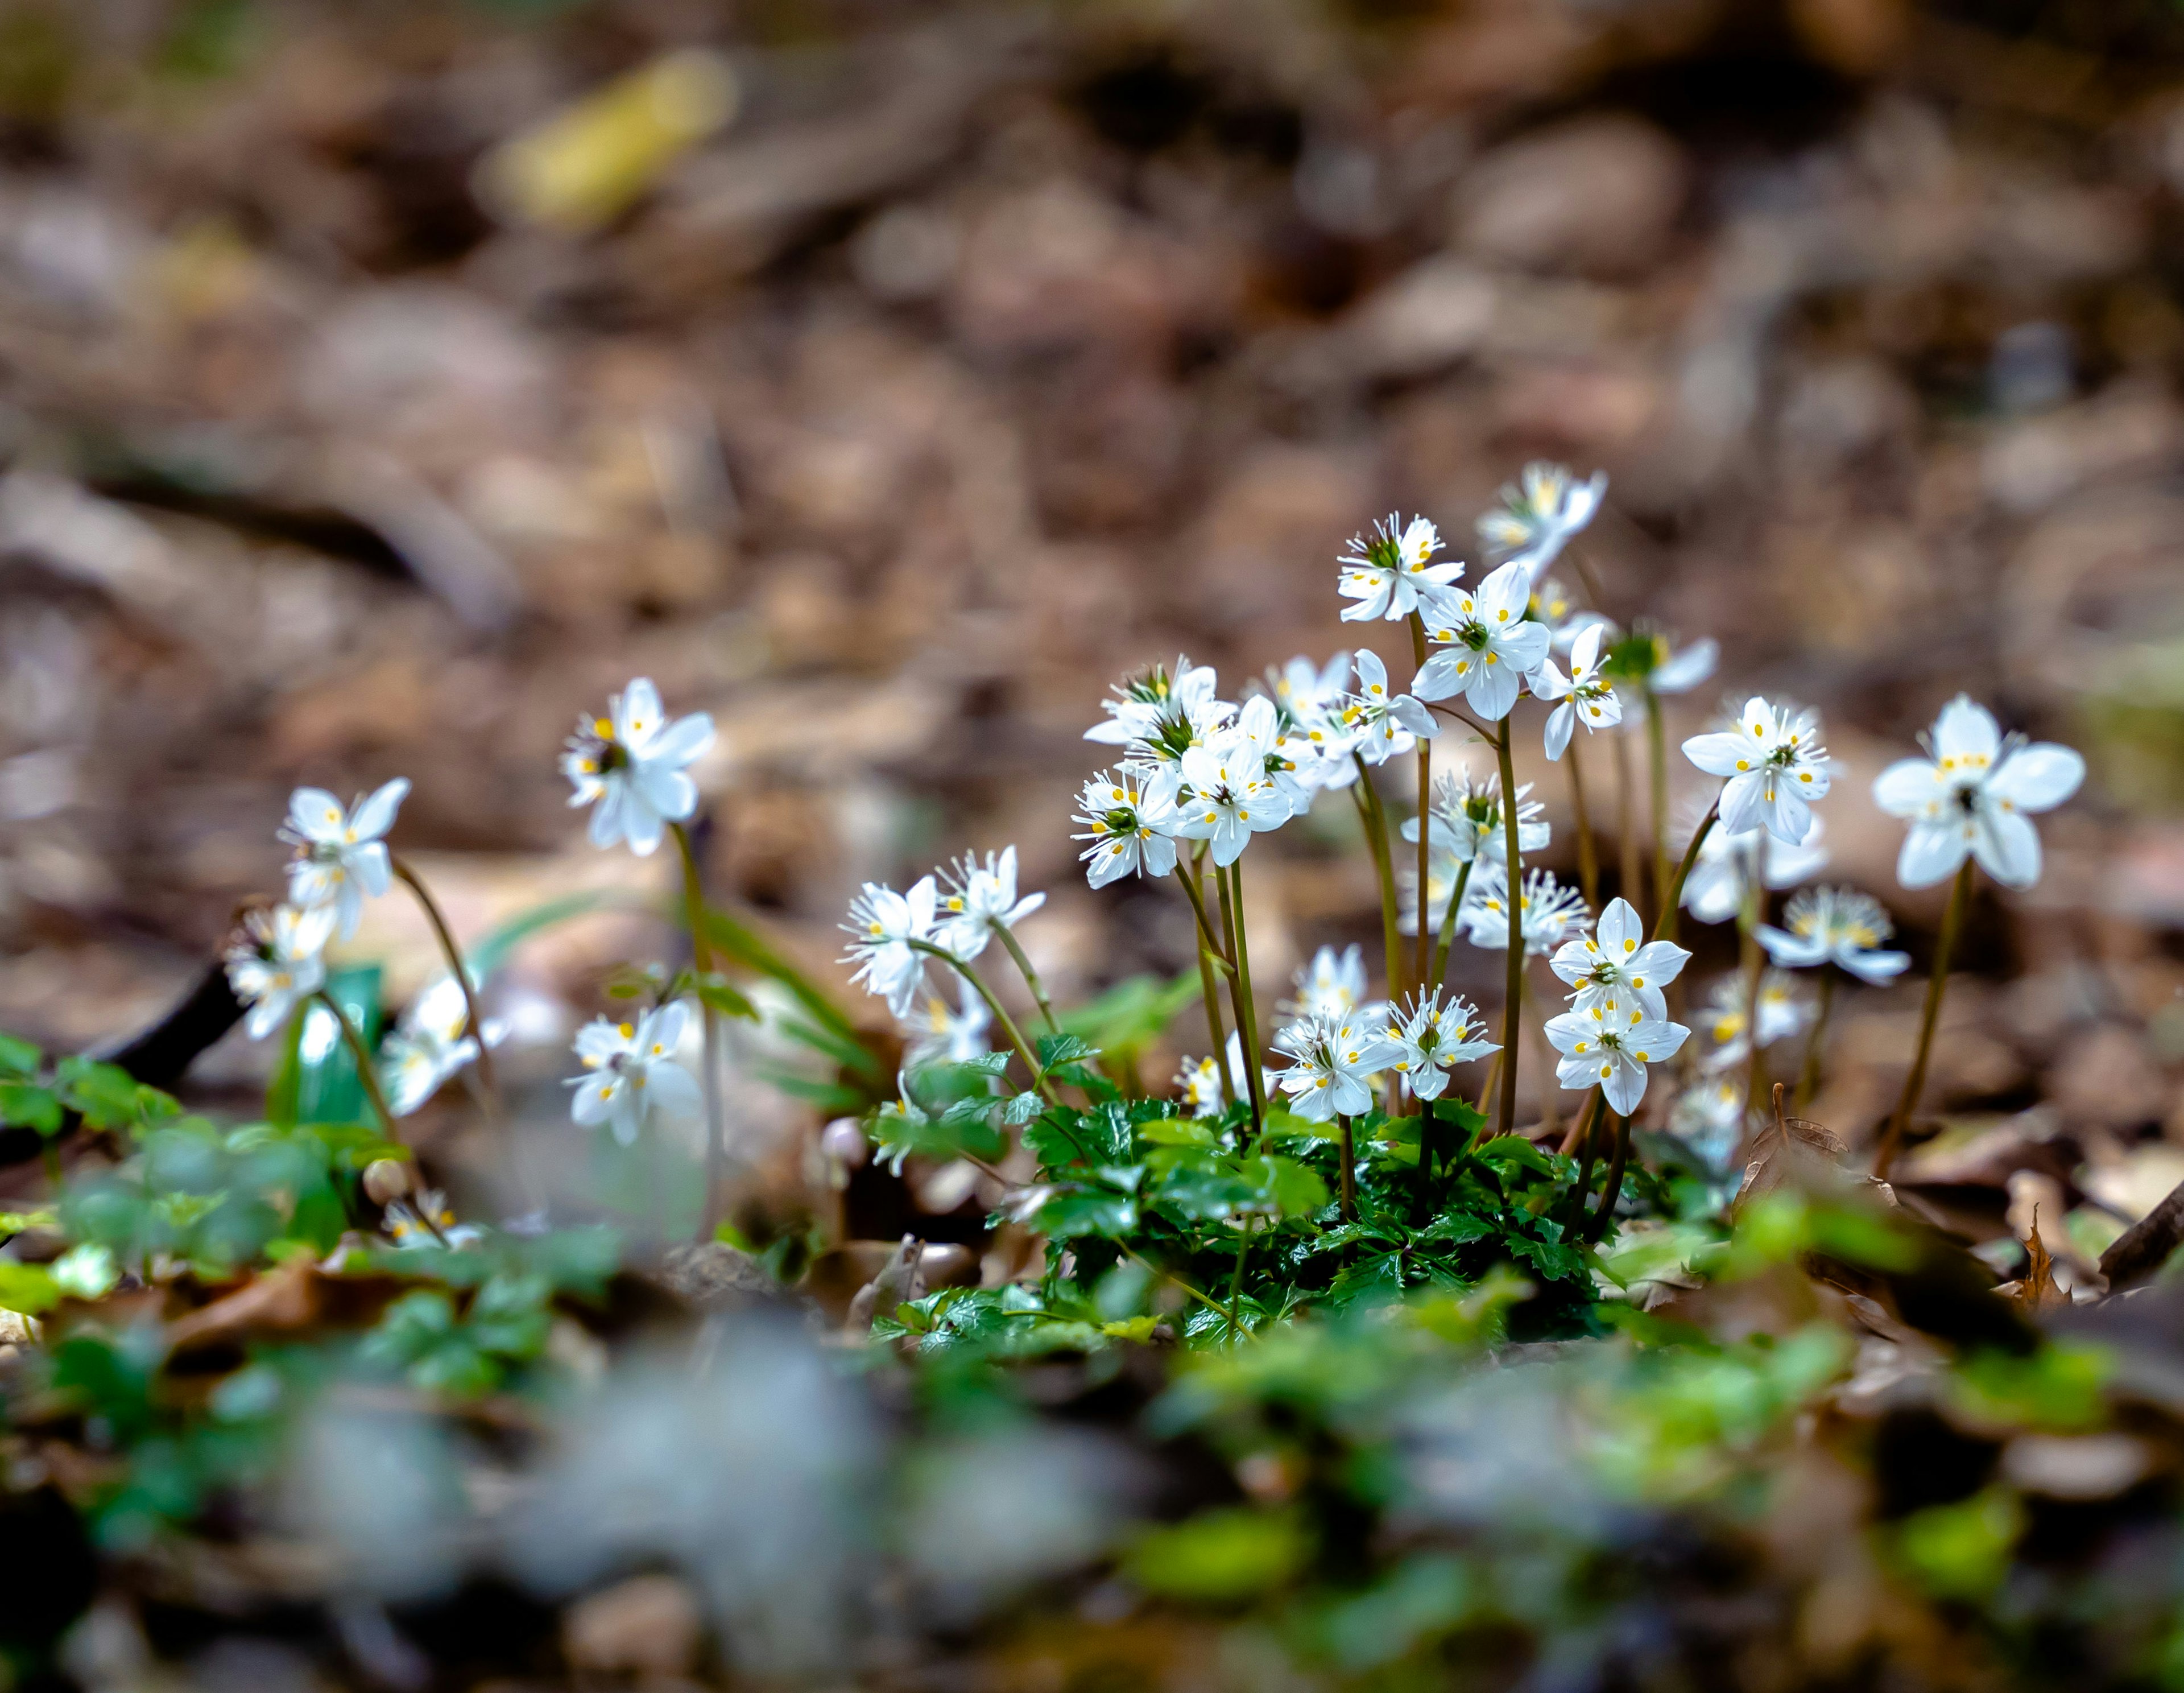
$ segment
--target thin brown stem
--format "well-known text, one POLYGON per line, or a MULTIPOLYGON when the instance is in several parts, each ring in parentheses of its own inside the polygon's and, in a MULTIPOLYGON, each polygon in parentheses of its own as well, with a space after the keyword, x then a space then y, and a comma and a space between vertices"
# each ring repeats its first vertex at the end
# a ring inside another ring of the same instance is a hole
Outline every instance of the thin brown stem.
POLYGON ((1937 1024, 1952 955, 1969 902, 1975 868, 1974 861, 1968 857, 1954 880, 1938 939, 1924 1005, 1917 1049, 1901 1096, 1876 1154, 1873 1174, 1885 1180, 1900 1149, 1924 1090, 1933 1038, 1937 1024))
MULTIPOLYGON (((710 1239, 725 1209, 727 1168, 725 1109, 720 1072, 722 1044, 718 1014, 705 994, 699 996, 703 1047, 701 1065, 707 1139, 704 1166, 705 1193, 700 1238, 710 1239)), ((714 974, 714 955, 705 933, 703 880, 688 827, 678 821, 668 824, 681 858, 686 922, 690 932, 694 967, 702 977, 714 974)))
POLYGON ((489 1115, 499 1115, 499 1093, 487 1041, 483 1019, 466 963, 440 908, 421 876, 402 858, 393 857, 389 859, 393 874, 410 888, 432 927, 444 958, 463 995, 470 1033, 476 1046, 475 1069, 490 1104, 489 1115))
POLYGON ((1719 819, 1719 801, 1718 797, 1695 831, 1668 891, 1669 897, 1656 917, 1650 939, 1674 941, 1679 930, 1679 911, 1681 891, 1703 845, 1719 819))
POLYGON ((390 1140, 400 1143, 401 1138, 396 1126, 396 1119, 388 1104, 378 1077, 373 1056, 365 1047, 360 1031, 351 1023, 343 1007, 324 988, 315 992, 313 997, 334 1019, 351 1055, 362 1087, 390 1140))
POLYGON ((1354 1220, 1356 1212, 1353 1121, 1347 1116, 1340 1116, 1336 1119, 1340 1163, 1339 1189, 1340 1219, 1346 1222, 1354 1220))
POLYGON ((1766 957, 1758 931, 1766 914, 1765 860, 1769 835, 1763 829, 1754 842, 1750 878, 1739 920, 1741 968, 1744 973, 1746 1033, 1748 1045, 1746 1098, 1747 1114, 1762 1102, 1765 1064, 1760 1035, 1760 1004, 1766 957))
POLYGON ((1590 1126, 1592 1115, 1601 1101, 1601 1092, 1596 1086, 1588 1091, 1568 1131, 1558 1148, 1559 1154, 1567 1157, 1574 1154, 1590 1126))
POLYGON ((1613 1219, 1619 1199, 1621 1181, 1626 1166, 1630 1141, 1630 1119, 1611 1112, 1613 1126, 1614 1145, 1605 1181, 1603 1193, 1585 1235, 1588 1243, 1596 1243, 1602 1239, 1613 1219))
POLYGON ((1522 927, 1523 878, 1510 720, 1504 718, 1496 746, 1501 778, 1507 872, 1507 939, 1508 953, 1506 976, 1502 1086, 1498 1133, 1505 1135, 1513 1132, 1517 1092, 1518 1049, 1522 1027, 1522 982, 1525 953, 1522 927))
MULTIPOLYGON (((1415 949, 1414 984, 1421 992, 1427 984, 1433 938, 1426 914, 1430 841, 1431 742, 1428 737, 1416 737, 1416 754, 1418 764, 1417 814, 1418 834, 1415 859, 1419 914, 1415 949)), ((1422 617, 1414 612, 1409 619, 1414 656, 1414 674, 1427 663, 1426 632, 1422 617)))
POLYGON ((1598 871, 1596 846, 1592 834, 1580 756, 1580 737, 1574 733, 1567 750, 1571 782, 1580 889, 1588 906, 1598 909, 1598 871))

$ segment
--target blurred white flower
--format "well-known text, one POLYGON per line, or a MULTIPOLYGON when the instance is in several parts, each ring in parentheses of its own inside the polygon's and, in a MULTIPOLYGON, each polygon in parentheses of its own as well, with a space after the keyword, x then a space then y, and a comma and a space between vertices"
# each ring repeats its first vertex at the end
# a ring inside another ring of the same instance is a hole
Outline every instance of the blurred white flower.
POLYGON ((1557 976, 1574 987, 1573 1009, 1587 1013, 1605 1003, 1613 1004, 1625 995, 1649 1019, 1665 1020, 1668 1008, 1662 989, 1680 974, 1691 955, 1685 949, 1665 941, 1644 941, 1644 927, 1634 907, 1618 897, 1603 909, 1592 937, 1568 941, 1553 954, 1550 966, 1557 976))
POLYGON ((383 896, 390 883, 390 858, 383 841, 412 785, 405 778, 396 778, 345 810, 332 793, 313 787, 298 788, 292 796, 287 819, 277 835, 298 849, 287 869, 289 900, 305 909, 330 904, 337 913, 338 934, 345 939, 356 933, 365 896, 383 896))
POLYGON ((1524 679, 1547 657, 1552 639, 1547 625, 1527 618, 1530 587, 1522 564, 1513 562, 1493 573, 1480 584, 1477 595, 1452 593, 1439 619, 1428 621, 1429 640, 1445 650, 1434 654, 1414 678, 1411 692, 1424 701, 1462 696, 1479 716, 1490 723, 1507 716, 1520 695, 1524 679))
POLYGON ((652 1108, 674 1115, 695 1114, 702 1104, 699 1085, 672 1057, 684 1033, 688 1013, 686 1003, 677 1001, 655 1008, 633 1024, 599 1018, 577 1032, 573 1049, 590 1074, 569 1080, 574 1092, 571 1115, 580 1126, 607 1125, 618 1143, 633 1144, 652 1108))
POLYGON ((1320 946, 1306 965, 1300 966, 1292 977, 1297 997, 1278 1003, 1277 1010, 1286 1016, 1304 1017, 1324 1014, 1340 1018, 1359 1009, 1366 1002, 1368 980, 1362 947, 1354 942, 1339 954, 1332 946, 1320 946))
MULTIPOLYGON (((452 975, 441 974, 419 992, 382 1044, 377 1057, 382 1089, 391 1110, 398 1117, 411 1115, 478 1054, 478 1040, 465 1032, 468 1007, 460 985, 452 975)), ((504 1024, 488 1019, 483 1031, 487 1046, 498 1045, 506 1032, 504 1024)))
POLYGON ((632 851, 644 857, 656 850, 667 823, 686 820, 696 810, 697 789, 685 770, 711 746, 716 734, 710 715, 699 712, 667 722, 657 690, 649 679, 638 678, 610 701, 607 714, 580 724, 560 761, 562 772, 572 785, 571 807, 593 805, 588 831, 591 844, 604 849, 626 839, 632 851))
MULTIPOLYGON (((1742 975, 1725 977, 1716 983, 1701 1016, 1714 1046, 1703 1060, 1703 1067, 1711 1070, 1741 1064, 1749 1054, 1747 983, 1742 975)), ((1758 994, 1759 1045, 1763 1048, 1798 1033, 1810 1022, 1814 1008, 1798 995, 1793 978, 1781 969, 1769 968, 1761 974, 1758 994)))
POLYGON ((1794 846, 1805 842, 1812 829, 1810 803, 1828 793, 1830 766, 1820 740, 1818 712, 1773 705, 1756 696, 1747 701, 1733 729, 1693 736, 1682 743, 1685 754, 1702 772, 1726 779, 1720 797, 1720 826, 1735 834, 1761 824, 1778 840, 1794 846))
MULTIPOLYGON (((1435 779, 1429 806, 1433 853, 1446 853, 1460 864, 1478 858, 1496 863, 1506 862, 1507 835, 1502 813, 1499 778, 1494 774, 1475 782, 1468 770, 1441 776, 1435 779)), ((1518 788, 1518 830, 1519 854, 1528 856, 1545 850, 1552 840, 1552 828, 1544 819, 1544 803, 1528 800, 1533 785, 1524 784, 1518 788)), ((1404 821, 1400 830, 1405 841, 1416 844, 1418 829, 1417 818, 1404 821)))
POLYGON ((398 1249, 414 1249, 443 1245, 460 1249, 484 1239, 484 1231, 476 1225, 459 1224, 441 1189, 423 1189, 409 1199, 394 1199, 383 1207, 383 1227, 398 1249))
POLYGON ((1097 889, 1132 874, 1159 878, 1173 871, 1178 853, 1172 831, 1178 820, 1174 775, 1165 768, 1141 774, 1125 766, 1097 774, 1085 783, 1074 820, 1088 826, 1072 839, 1091 842, 1080 854, 1090 887, 1097 889))
POLYGON ((1566 1089, 1601 1086, 1609 1109, 1626 1117, 1635 1111, 1645 1094, 1652 1065, 1673 1057, 1688 1036, 1689 1030, 1680 1023, 1648 1018, 1635 1005, 1620 1021, 1611 1019, 1602 1007, 1558 1015, 1546 1023, 1544 1031, 1550 1044, 1563 1055, 1557 1068, 1559 1084, 1566 1089))
POLYGON ((939 891, 933 877, 928 875, 914 884, 906 895, 879 884, 866 883, 850 908, 849 920, 840 926, 853 937, 844 960, 858 964, 851 981, 863 981, 869 992, 886 998, 897 1019, 908 1019, 915 1009, 923 986, 925 955, 909 944, 914 941, 939 944, 933 930, 939 891))
POLYGON ((111 1249, 102 1244, 86 1242, 73 1246, 52 1262, 48 1271, 61 1291, 80 1300, 96 1300, 112 1289, 120 1277, 111 1249))
POLYGON ((2076 751, 2058 744, 2029 742, 2015 734, 2004 737, 1989 711, 1961 694, 1943 708, 1925 742, 1931 757, 1903 759, 1887 768, 1875 780, 1873 795, 1881 809, 1911 824, 1898 862, 1898 880, 1907 889, 1931 886, 1953 874, 1970 855, 2001 885, 2021 890, 2037 882, 2042 868, 2040 839, 2028 816, 2059 806, 2075 791, 2085 776, 2085 761, 2076 751))
POLYGON ((1047 897, 1042 891, 1017 898, 1017 849, 1011 844, 997 856, 989 852, 982 866, 974 854, 966 854, 939 874, 947 891, 939 902, 942 930, 939 944, 959 958, 968 961, 983 951, 995 925, 1008 929, 1040 908, 1047 897))
POLYGON ((1679 651, 1671 649, 1665 635, 1653 634, 1654 661, 1646 678, 1646 684, 1656 695, 1678 695, 1690 691, 1713 677, 1719 661, 1719 643, 1712 638, 1702 639, 1679 651))
POLYGON ((1273 1047, 1290 1059, 1290 1066, 1277 1075, 1278 1086, 1290 1097, 1290 1109, 1306 1120, 1324 1122, 1337 1115, 1352 1115, 1371 1109, 1372 1095, 1368 1077, 1390 1063, 1394 1053, 1378 1023, 1358 1013, 1345 1018, 1320 1013, 1286 1025, 1274 1037, 1273 1047))
POLYGON ((1846 888, 1821 887, 1801 891, 1789 900, 1784 914, 1787 930, 1762 924, 1756 933, 1776 964, 1794 969, 1830 963, 1869 984, 1886 985, 1909 965, 1908 953, 1880 949, 1892 933, 1892 922, 1880 902, 1864 892, 1846 888))
POLYGON ((1580 483, 1566 467, 1537 461, 1524 467, 1518 482, 1505 485, 1499 492, 1500 506, 1482 516, 1476 523, 1479 534, 1490 557, 1521 564, 1530 579, 1538 579, 1574 536, 1592 522, 1608 484, 1605 471, 1580 483))
POLYGON ((1354 536, 1340 563, 1339 594, 1358 602, 1341 612, 1342 621, 1400 620, 1418 612, 1430 623, 1451 584, 1461 577, 1464 565, 1458 560, 1436 565, 1430 562, 1441 545, 1435 527, 1424 517, 1415 517, 1398 533, 1399 518, 1394 514, 1375 524, 1370 535, 1354 536))
POLYGON ((1362 650, 1355 656, 1359 689, 1345 701, 1339 720, 1350 740, 1350 748, 1368 764, 1376 766, 1412 750, 1418 739, 1435 739, 1441 727, 1424 704, 1409 694, 1390 694, 1384 665, 1375 653, 1362 650))
POLYGON ((261 1039, 281 1024, 292 1010, 318 991, 326 981, 322 952, 332 932, 337 911, 331 905, 304 910, 283 903, 270 909, 249 911, 243 922, 248 939, 230 948, 226 956, 226 972, 235 995, 249 1010, 245 1026, 250 1038, 261 1039))
POLYGON ((908 1060, 913 1064, 941 1062, 965 1064, 983 1056, 990 1050, 987 1036, 992 1015, 983 998, 967 979, 959 981, 958 1001, 953 1007, 938 995, 928 994, 922 1015, 909 1023, 908 1060))
POLYGON ((1589 733, 1621 722, 1623 708, 1613 686, 1602 678, 1599 652, 1603 627, 1596 623, 1584 629, 1576 637, 1570 650, 1571 670, 1566 678, 1550 657, 1543 659, 1529 681, 1532 690, 1540 700, 1561 701, 1549 715, 1545 729, 1545 750, 1550 760, 1558 761, 1568 746, 1576 724, 1582 721, 1589 733))
MULTIPOLYGON (((1225 1079, 1221 1065, 1211 1056, 1201 1059, 1183 1058, 1174 1081, 1195 1118, 1217 1117, 1231 1101, 1240 1102, 1248 1097, 1241 1038, 1239 1031, 1230 1031, 1226 1044, 1227 1070, 1225 1079)), ((1271 1093, 1276 1079, 1273 1072, 1262 1069, 1262 1098, 1271 1093)))
POLYGON ((1335 654, 1324 667, 1315 667, 1310 659, 1301 655, 1268 677, 1277 712, 1277 750, 1292 767, 1298 783, 1308 791, 1346 785, 1357 774, 1349 755, 1353 735, 1342 719, 1351 670, 1351 655, 1346 651, 1335 654))
MULTIPOLYGON (((1546 956, 1585 931, 1591 921, 1580 891, 1561 886, 1551 870, 1534 869, 1525 874, 1520 895, 1519 929, 1527 955, 1546 956)), ((1459 919, 1472 945, 1487 949, 1507 949, 1508 881, 1504 864, 1481 863, 1475 869, 1459 919)))
POLYGON ((1706 1165, 1718 1169, 1726 1165, 1740 1144, 1747 1126, 1746 1090, 1741 1081, 1733 1076, 1718 1076, 1696 1080, 1680 1091, 1669 1117, 1669 1131, 1683 1140, 1706 1165))
POLYGON ((1794 846, 1764 840, 1765 830, 1755 828, 1737 835, 1717 825, 1708 832, 1683 886, 1680 903, 1701 922, 1719 923, 1736 916, 1742 909, 1750 885, 1754 859, 1764 851, 1763 879, 1768 889, 1778 891, 1796 886, 1825 868, 1829 854, 1820 842, 1825 832, 1824 820, 1815 816, 1805 841, 1794 846))
POLYGON ((1499 1043, 1483 1038, 1478 1009, 1457 996, 1443 1003, 1439 986, 1394 1009, 1384 1031, 1384 1065, 1400 1072, 1412 1096, 1424 1101, 1439 1098, 1447 1087, 1449 1067, 1499 1050, 1499 1043))

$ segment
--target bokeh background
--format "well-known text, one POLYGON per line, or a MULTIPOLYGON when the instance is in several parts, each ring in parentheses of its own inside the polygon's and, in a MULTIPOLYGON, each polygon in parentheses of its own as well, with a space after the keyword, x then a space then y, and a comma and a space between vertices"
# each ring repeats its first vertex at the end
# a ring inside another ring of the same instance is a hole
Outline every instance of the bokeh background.
MULTIPOLYGON (((1078 738, 1117 674, 1183 652, 1243 679, 1354 641, 1332 589, 1340 542, 1387 510, 1431 515, 1462 551, 1497 486, 1538 455, 1611 472, 1608 511, 1580 544, 1613 615, 1723 642, 1720 682, 1676 703, 1679 736, 1748 685, 1819 705, 1847 774, 1827 810, 1831 874, 1886 896, 1923 962, 1939 901, 1894 890, 1897 826, 1872 811, 1865 785, 1959 687, 2021 727, 2086 747, 2095 778, 2046 829, 2051 872, 2036 894, 1980 908, 1931 1093, 1961 1131, 1926 1155, 1930 1186, 1981 1190, 1998 1232, 2006 1178, 2034 1166, 2090 1215, 2136 1215, 2184 1175, 2184 9, 2163 0, 1419 0, 1004 7, 671 0, 276 5, 270 0, 5 0, 0 33, 0 1025, 61 1048, 113 1042, 158 1015, 205 965, 242 897, 278 888, 287 790, 415 781, 396 837, 471 936, 573 890, 665 893, 672 866, 588 849, 553 760, 572 722, 637 673, 722 730, 706 765, 708 877, 820 976, 839 983, 835 923, 855 886, 1013 841, 1049 905, 1024 936, 1061 999, 1190 963, 1188 909, 1163 890, 1085 891, 1068 840, 1074 786, 1100 762, 1078 738)), ((672 931, 641 911, 604 909, 535 936, 495 984, 536 1148, 553 1137, 567 1036, 617 960, 671 951, 672 931)), ((1253 852, 1253 951, 1268 997, 1312 947, 1374 937, 1374 889, 1347 809, 1332 807, 1253 852)), ((1854 1142, 1886 1108, 1911 1046, 1916 987, 1848 1007, 1819 1115, 1854 1142)), ((755 1180, 794 1187, 816 1119, 794 1099, 752 1087, 732 1131, 755 1180)), ((433 968, 427 931, 390 899, 351 950, 385 962, 397 1002, 433 968)), ((199 1063, 199 1096, 245 1099, 271 1060, 235 1038, 199 1063)), ((1538 766, 1563 866, 1573 862, 1563 783, 1538 766)), ((1489 999, 1499 956, 1459 953, 1459 981, 1489 999)), ((1727 969, 1734 940, 1712 934, 1699 969, 1727 969)))

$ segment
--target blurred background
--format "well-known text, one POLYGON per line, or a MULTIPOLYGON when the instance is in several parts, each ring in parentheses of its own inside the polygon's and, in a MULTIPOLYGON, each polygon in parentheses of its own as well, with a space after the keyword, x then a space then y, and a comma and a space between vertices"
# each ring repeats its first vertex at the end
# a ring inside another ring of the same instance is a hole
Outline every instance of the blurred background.
MULTIPOLYGON (((1724 644, 1718 681, 1674 703, 1677 737, 1752 687, 1817 704, 1847 772, 1826 811, 1831 871, 1887 897, 1924 968, 1940 900, 1894 888, 1898 827, 1870 807, 1869 779, 1961 687, 2020 728, 2086 747, 2095 778, 2045 829, 2051 870, 2034 895, 1980 908, 1930 1096, 1965 1125, 1939 1186, 2036 1165, 2134 1215, 2184 1176, 2184 9, 2164 0, 1351 0, 990 7, 792 0, 382 0, 368 6, 242 0, 0 0, 0 1025, 61 1048, 114 1042, 159 1015, 204 967, 241 897, 279 888, 287 791, 415 780, 395 837, 469 936, 587 889, 607 902, 516 946, 493 986, 538 1148, 558 1132, 567 1038, 618 960, 672 954, 673 932, 645 909, 674 867, 589 849, 553 761, 569 728, 636 673, 722 731, 702 776, 712 887, 827 982, 855 886, 1011 841, 1049 904, 1023 936, 1059 1001, 1192 964, 1189 910, 1163 889, 1084 889, 1067 819, 1100 752, 1078 739, 1118 673, 1186 651, 1224 684, 1370 639, 1407 674, 1399 633, 1338 623, 1333 562, 1345 539, 1390 509, 1432 516, 1462 556, 1496 489, 1535 456, 1611 472, 1607 511, 1580 545, 1613 614, 1724 644)), ((1331 806, 1253 852, 1253 953, 1268 998, 1315 946, 1374 939, 1375 891, 1348 808, 1331 806)), ((1855 1141, 1892 1101, 1915 1021, 1916 985, 1845 1010, 1820 1117, 1855 1141)), ((730 1129, 748 1170, 793 1189, 821 1113, 753 1086, 730 1129)), ((398 898, 380 902, 349 954, 382 962, 396 1005, 436 967, 429 932, 398 898)), ((198 1064, 197 1096, 247 1102, 272 1059, 235 1036, 198 1064)), ((1563 869, 1574 863, 1565 788, 1527 734, 1563 869)), ((1459 985, 1490 1002, 1500 955, 1458 952, 1459 985)), ((1613 826, 1612 762, 1596 752, 1596 820, 1613 826)), ((1702 974, 1734 958, 1725 930, 1702 932, 1702 974)))

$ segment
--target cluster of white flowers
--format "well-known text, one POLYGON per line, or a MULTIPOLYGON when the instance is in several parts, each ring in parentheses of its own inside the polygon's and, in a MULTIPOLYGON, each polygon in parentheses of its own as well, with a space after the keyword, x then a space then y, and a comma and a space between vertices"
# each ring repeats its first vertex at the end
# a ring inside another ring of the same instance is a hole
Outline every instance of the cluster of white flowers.
MULTIPOLYGON (((901 891, 867 882, 850 908, 849 920, 840 925, 851 939, 844 961, 856 964, 851 979, 888 1002, 894 1014, 905 1025, 915 1055, 923 1059, 944 1050, 959 1061, 983 1053, 990 1014, 967 969, 996 935, 1011 936, 1016 925, 1044 905, 1044 891, 1019 897, 1017 850, 1012 845, 983 859, 968 853, 901 891), (926 966, 944 960, 958 970, 956 1010, 930 987, 926 966)), ((1128 792, 1118 784, 1107 784, 1102 793, 1128 792)))
POLYGON ((1686 1026, 1669 1020, 1663 988, 1680 974, 1691 954, 1670 941, 1646 940, 1639 914, 1621 897, 1608 902, 1591 937, 1565 941, 1550 960, 1554 974, 1573 988, 1570 1010, 1548 1020, 1544 1031, 1550 1043, 1562 1056, 1557 1076, 1563 1088, 1600 1087, 1608 1108, 1626 1118, 1636 1109, 1647 1088, 1652 1066, 1674 1055, 1690 1034, 1686 1026))

